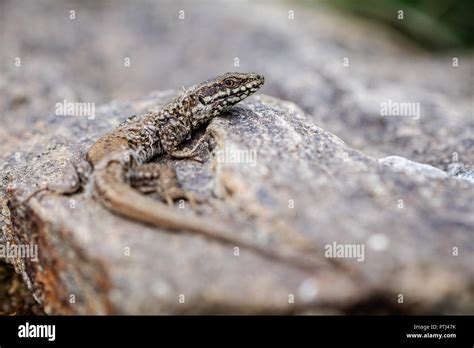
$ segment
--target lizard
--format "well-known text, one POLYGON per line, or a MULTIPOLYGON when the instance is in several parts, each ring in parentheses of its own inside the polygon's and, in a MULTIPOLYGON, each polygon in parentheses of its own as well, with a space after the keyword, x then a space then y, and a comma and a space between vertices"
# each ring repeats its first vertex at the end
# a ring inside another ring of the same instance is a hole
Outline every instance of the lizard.
POLYGON ((97 140, 87 152, 85 160, 68 167, 61 182, 50 184, 27 197, 23 203, 42 191, 48 191, 63 194, 73 194, 84 188, 91 187, 93 197, 111 212, 135 221, 173 230, 183 230, 192 232, 249 249, 263 256, 291 263, 297 266, 314 269, 314 263, 273 251, 242 238, 237 234, 228 232, 222 223, 207 220, 196 215, 186 217, 176 211, 172 206, 174 199, 187 198, 192 204, 195 200, 192 195, 180 189, 174 168, 158 163, 148 163, 151 159, 157 156, 167 154, 175 158, 197 158, 197 150, 201 143, 202 139, 190 150, 181 150, 180 145, 191 137, 191 133, 260 89, 265 80, 263 76, 255 73, 238 73, 234 72, 215 77, 187 89, 183 88, 183 93, 166 104, 158 110, 151 110, 141 115, 133 115, 110 132, 105 134, 97 140), (143 194, 156 191, 169 205, 161 204, 143 194))
MULTIPOLYGON (((164 206, 157 207, 151 200, 137 191, 148 192, 155 190, 170 204, 174 199, 184 197, 193 201, 192 196, 178 188, 175 169, 159 164, 146 162, 158 155, 167 154, 176 158, 196 157, 200 142, 192 150, 180 150, 178 146, 191 137, 192 132, 255 92, 264 84, 264 77, 254 73, 228 73, 211 79, 192 87, 179 96, 163 106, 159 111, 151 111, 141 116, 132 116, 113 131, 99 138, 86 155, 87 161, 93 169, 94 192, 99 201, 107 208, 113 212, 131 219, 171 229, 182 229, 215 236, 216 226, 196 217, 184 218, 169 207, 164 206)), ((72 184, 79 185, 81 178, 73 178, 72 184)))

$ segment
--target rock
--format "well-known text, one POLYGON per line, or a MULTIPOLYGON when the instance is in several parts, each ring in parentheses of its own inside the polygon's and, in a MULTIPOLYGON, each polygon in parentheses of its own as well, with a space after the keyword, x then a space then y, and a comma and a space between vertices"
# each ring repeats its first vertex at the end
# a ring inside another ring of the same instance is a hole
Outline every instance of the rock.
MULTIPOLYGON (((0 67, 0 112, 4 121, 0 130, 0 205, 0 225, 8 243, 21 245, 33 240, 42 247, 40 262, 9 258, 48 313, 122 313, 309 312, 472 313, 472 267, 467 260, 472 251, 472 190, 474 154, 472 87, 473 56, 470 52, 426 53, 383 27, 338 14, 322 7, 264 3, 202 2, 176 1, 164 3, 144 0, 139 5, 113 2, 75 2, 76 20, 69 19, 70 4, 43 0, 22 4, 12 1, 1 1, 4 63, 0 67), (13 226, 6 199, 19 199, 48 181, 59 180, 65 163, 80 159, 93 141, 124 118, 170 98, 174 92, 160 92, 143 99, 150 91, 189 86, 224 71, 257 71, 267 77, 263 93, 281 98, 260 97, 231 112, 238 118, 217 120, 209 125, 211 155, 204 164, 176 162, 182 184, 213 203, 199 207, 201 216, 224 219, 236 231, 260 243, 291 252, 314 263, 331 260, 320 254, 339 250, 341 243, 364 245, 365 259, 335 259, 313 273, 242 251, 237 258, 232 247, 182 233, 178 234, 138 225, 113 216, 83 195, 68 197, 44 196, 41 201, 33 200, 23 209, 12 209, 13 226), (53 117, 54 106, 64 101, 102 104, 95 120, 53 117), (399 107, 412 102, 411 114, 383 113, 382 106, 389 104, 399 107), (224 163, 241 149, 258 151, 241 153, 248 166, 224 163), (393 162, 399 169, 379 162, 390 155, 407 159, 393 162), (185 294, 186 305, 179 304, 176 293, 185 294), (179 19, 179 10, 185 11, 185 19, 179 19), (294 11, 294 20, 288 17, 289 10, 294 11), (316 248, 316 257, 306 249, 316 248), (293 294, 296 303, 287 303, 293 294), (21 67, 14 64, 21 57, 21 67)), ((11 274, 4 285, 9 290, 11 274)))
POLYGON ((447 169, 447 173, 452 176, 464 179, 469 181, 474 184, 474 171, 470 166, 466 166, 460 163, 452 163, 448 165, 447 169))
POLYGON ((115 98, 128 99, 148 94, 152 90, 162 90, 197 83, 228 70, 256 71, 267 77, 263 93, 295 102, 319 125, 337 135, 350 146, 378 158, 396 155, 445 170, 449 164, 455 162, 472 166, 474 162, 474 136, 472 71, 474 62, 472 53, 456 51, 435 55, 426 52, 384 27, 333 12, 322 6, 303 6, 296 4, 248 3, 221 1, 217 7, 214 2, 193 3, 186 1, 160 2, 144 0, 132 9, 125 3, 75 4, 76 13, 81 14, 75 21, 68 18, 71 5, 43 0, 29 3, 18 10, 14 1, 2 3, 5 34, 3 45, 7 63, 1 67, 0 89, 4 97, 0 101, 0 110, 8 109, 8 115, 16 120, 14 127, 19 145, 26 134, 56 103, 64 100, 103 103, 115 98), (404 115, 382 114, 382 106, 390 102, 396 106, 414 102, 420 113, 404 115), (14 66, 14 58, 23 57, 21 69, 14 66), (126 58, 130 58, 130 66, 123 65, 126 58), (289 19, 289 10, 294 12, 294 19, 289 19), (186 17, 179 19, 181 9, 186 17))
POLYGON ((2 301, 0 308, 0 315, 44 315, 40 305, 32 298, 29 290, 25 285, 20 275, 16 273, 11 265, 0 260, 0 298, 8 299, 8 301, 2 301))
POLYGON ((378 160, 379 162, 393 167, 405 172, 409 174, 419 174, 427 176, 431 178, 444 178, 448 176, 447 173, 439 169, 429 165, 415 162, 411 161, 399 156, 389 156, 378 160))
MULTIPOLYGON (((316 125, 314 120, 293 103, 263 95, 253 97, 210 123, 205 131, 210 140, 204 163, 158 159, 174 164, 183 187, 209 199, 209 204, 202 204, 197 213, 207 219, 221 221, 232 232, 270 250, 288 253, 314 266, 302 268, 288 262, 271 260, 259 254, 183 231, 179 233, 136 223, 112 214, 85 193, 70 196, 40 195, 17 209, 12 206, 46 182, 59 180, 66 161, 79 159, 96 139, 131 114, 141 113, 170 99, 176 92, 155 92, 132 102, 117 102, 99 107, 95 119, 49 117, 44 122, 55 132, 38 142, 25 143, 19 155, 10 157, 4 165, 4 188, 10 201, 11 221, 6 229, 9 239, 19 244, 35 243, 39 244, 39 263, 23 258, 15 261, 47 314, 269 313, 473 313, 474 272, 470 258, 474 243, 474 191, 470 182, 442 175, 431 167, 404 160, 402 168, 415 168, 409 173, 379 162, 401 163, 400 159, 380 161, 348 146, 338 137, 316 125)), ((193 213, 186 204, 182 210, 179 204, 175 208, 185 216, 193 213)))

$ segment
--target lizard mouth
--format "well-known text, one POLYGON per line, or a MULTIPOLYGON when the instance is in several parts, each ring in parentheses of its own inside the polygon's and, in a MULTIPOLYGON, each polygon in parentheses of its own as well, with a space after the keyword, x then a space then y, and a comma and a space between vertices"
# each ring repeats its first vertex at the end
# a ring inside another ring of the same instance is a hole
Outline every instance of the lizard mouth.
POLYGON ((253 94, 260 89, 260 88, 264 83, 264 77, 260 75, 256 75, 253 79, 241 86, 221 92, 218 96, 216 101, 220 101, 223 100, 227 101, 231 105, 236 103, 248 97, 253 94))

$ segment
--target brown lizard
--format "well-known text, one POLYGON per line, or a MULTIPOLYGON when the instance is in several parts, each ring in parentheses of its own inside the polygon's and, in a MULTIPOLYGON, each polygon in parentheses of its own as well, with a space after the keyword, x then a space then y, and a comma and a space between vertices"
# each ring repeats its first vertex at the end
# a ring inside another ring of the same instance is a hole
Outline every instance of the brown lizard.
POLYGON ((70 167, 61 183, 51 184, 29 196, 27 200, 40 191, 50 191, 65 194, 75 193, 81 188, 92 185, 93 195, 101 204, 114 213, 134 220, 165 228, 190 231, 252 250, 262 255, 275 259, 283 259, 288 262, 305 267, 315 267, 314 263, 308 263, 298 258, 285 256, 280 252, 274 252, 253 242, 245 240, 235 233, 228 233, 224 224, 206 220, 198 216, 184 216, 171 207, 157 202, 141 193, 156 191, 171 205, 176 198, 188 198, 192 203, 193 197, 179 188, 174 168, 157 163, 146 163, 156 156, 166 154, 179 158, 187 158, 196 156, 200 141, 191 151, 183 151, 178 148, 184 141, 190 138, 191 132, 254 93, 264 84, 264 77, 254 73, 226 73, 185 90, 183 94, 166 104, 158 111, 150 111, 140 116, 133 115, 112 131, 104 135, 95 142, 86 155, 86 160, 70 167))
POLYGON ((215 231, 217 226, 195 217, 184 218, 172 208, 161 205, 157 207, 155 202, 137 191, 148 192, 155 190, 169 203, 178 198, 190 196, 178 188, 176 174, 173 168, 155 163, 147 163, 151 158, 165 153, 177 158, 184 158, 196 156, 200 141, 191 151, 183 151, 178 148, 180 144, 191 136, 191 132, 257 91, 264 84, 264 78, 256 73, 228 73, 192 87, 157 111, 151 111, 141 116, 132 116, 113 131, 101 137, 91 148, 87 154, 87 160, 93 169, 92 175, 95 195, 100 202, 110 210, 123 216, 166 228, 181 229, 212 235, 215 231))

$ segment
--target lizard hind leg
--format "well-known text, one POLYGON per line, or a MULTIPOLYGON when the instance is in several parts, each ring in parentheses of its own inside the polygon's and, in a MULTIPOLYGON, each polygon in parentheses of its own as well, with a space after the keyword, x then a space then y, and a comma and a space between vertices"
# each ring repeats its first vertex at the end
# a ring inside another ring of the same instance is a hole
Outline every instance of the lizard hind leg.
POLYGON ((64 170, 61 180, 58 182, 51 182, 47 183, 43 188, 38 189, 29 195, 22 201, 14 205, 15 207, 24 204, 34 197, 38 194, 45 191, 57 194, 71 194, 76 192, 86 183, 92 169, 90 165, 87 161, 83 161, 77 164, 73 164, 72 162, 68 162, 64 170))
POLYGON ((193 209, 196 208, 196 203, 198 200, 193 193, 185 191, 180 188, 175 169, 171 166, 158 163, 148 163, 137 166, 129 171, 129 179, 131 186, 143 193, 149 193, 156 192, 162 200, 166 202, 170 206, 174 205, 174 201, 180 199, 186 199, 190 204, 193 209))

